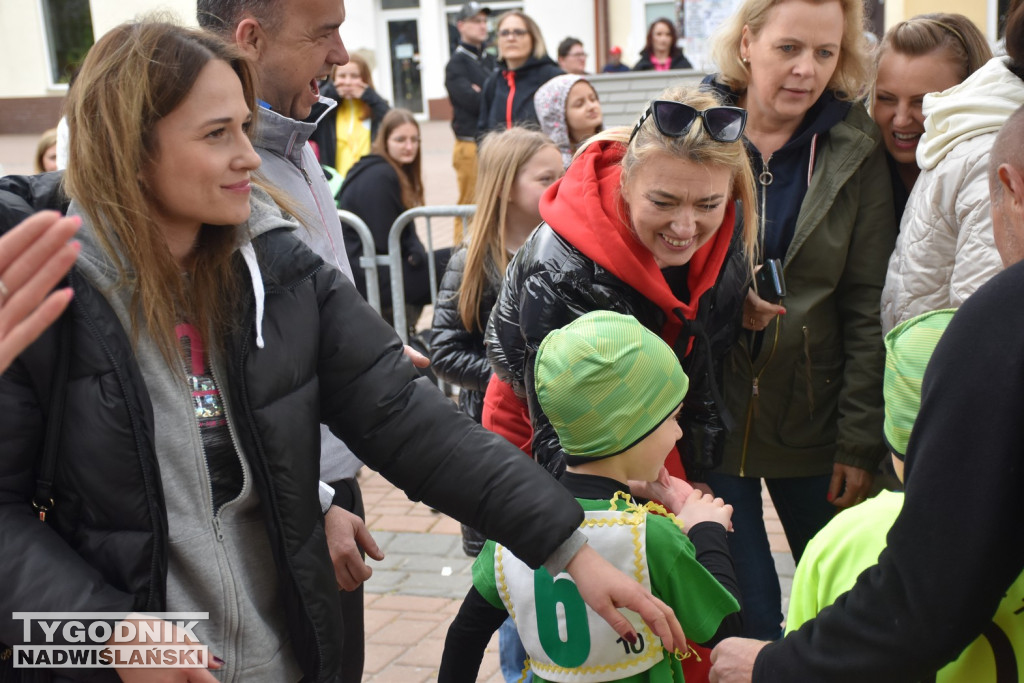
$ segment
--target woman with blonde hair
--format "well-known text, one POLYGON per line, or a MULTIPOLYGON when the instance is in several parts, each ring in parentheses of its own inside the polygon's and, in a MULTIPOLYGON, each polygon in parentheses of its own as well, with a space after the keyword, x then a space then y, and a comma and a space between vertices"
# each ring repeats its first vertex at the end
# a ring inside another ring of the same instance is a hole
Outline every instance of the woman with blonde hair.
POLYGON ((896 229, 884 152, 877 127, 857 100, 868 90, 870 66, 861 0, 746 0, 724 26, 713 42, 713 55, 720 71, 704 81, 726 100, 749 111, 745 140, 755 174, 760 218, 758 245, 761 262, 778 259, 784 276, 785 298, 748 291, 742 318, 745 330, 724 363, 724 399, 738 426, 726 436, 723 463, 706 478, 715 493, 734 506, 735 531, 729 538, 744 601, 744 629, 749 636, 773 640, 781 635, 781 592, 762 516, 762 478, 767 486, 796 560, 809 540, 838 509, 854 505, 866 497, 885 448, 881 440, 883 348, 878 313, 884 266, 894 244, 896 229))
POLYGON ((653 101, 634 128, 615 127, 597 134, 580 150, 564 176, 543 196, 539 209, 544 222, 517 253, 506 274, 504 286, 492 313, 486 348, 495 372, 485 396, 484 425, 506 436, 558 477, 565 468, 565 459, 549 421, 535 401, 532 361, 545 334, 592 310, 611 310, 632 314, 672 345, 692 383, 680 418, 685 434, 668 466, 673 474, 696 476, 716 464, 724 429, 717 396, 719 357, 728 350, 738 332, 738 320, 756 241, 756 208, 750 164, 740 140, 746 112, 722 105, 712 93, 673 87, 653 101), (745 206, 743 218, 736 222, 736 202, 745 206))
POLYGON ((547 54, 545 43, 539 27, 533 19, 519 10, 511 10, 498 17, 495 31, 497 38, 499 68, 486 79, 482 88, 478 129, 483 132, 510 128, 519 125, 537 126, 538 122, 533 100, 537 89, 551 78, 565 72, 547 54))
POLYGON ((916 16, 895 25, 886 32, 877 51, 877 70, 872 101, 872 116, 881 131, 891 175, 897 222, 902 216, 910 193, 921 171, 915 154, 925 131, 923 105, 925 94, 942 92, 963 81, 986 63, 993 55, 984 36, 971 20, 961 14, 933 13, 916 16))
MULTIPOLYGON (((485 136, 480 149, 480 167, 476 187, 477 209, 472 219, 466 242, 453 253, 441 282, 434 310, 431 365, 436 376, 460 388, 459 407, 479 423, 482 415, 483 396, 492 373, 484 344, 484 331, 510 259, 541 221, 539 206, 541 194, 562 175, 561 157, 552 141, 542 133, 515 127, 505 131, 496 131, 485 136)), ((463 547, 468 555, 476 556, 484 540, 463 528, 463 547)))
MULTIPOLYGON (((344 440, 358 457, 414 496, 508 543, 530 565, 566 569, 591 588, 585 594, 603 615, 621 618, 612 605, 626 599, 673 643, 683 638, 669 612, 582 544, 576 532, 584 514, 569 494, 501 439, 483 431, 419 376, 395 334, 357 294, 346 276, 323 262, 293 234, 295 228, 252 182, 260 161, 246 133, 257 110, 250 63, 210 33, 152 21, 115 26, 87 54, 68 106, 71 145, 66 184, 73 214, 82 217, 80 256, 68 279, 75 295, 66 315, 17 358, 0 380, 0 584, 0 642, 13 647, 42 641, 11 616, 15 612, 116 613, 86 626, 92 642, 111 636, 112 621, 151 622, 139 640, 116 643, 124 658, 189 657, 172 670, 109 667, 87 675, 133 681, 263 681, 336 680, 340 675, 340 604, 318 494, 321 422, 344 440), (165 612, 207 612, 209 617, 183 631, 159 618, 165 612), (537 511, 531 519, 507 515, 506 489, 537 511)), ((625 638, 636 632, 616 621, 625 638)))
POLYGON ((333 66, 329 81, 321 89, 321 95, 337 101, 337 107, 324 114, 317 122, 316 130, 310 139, 318 147, 320 164, 334 168, 342 178, 356 162, 371 151, 371 144, 376 138, 380 123, 391 107, 374 89, 370 66, 364 57, 355 52, 350 54, 348 64, 333 66))

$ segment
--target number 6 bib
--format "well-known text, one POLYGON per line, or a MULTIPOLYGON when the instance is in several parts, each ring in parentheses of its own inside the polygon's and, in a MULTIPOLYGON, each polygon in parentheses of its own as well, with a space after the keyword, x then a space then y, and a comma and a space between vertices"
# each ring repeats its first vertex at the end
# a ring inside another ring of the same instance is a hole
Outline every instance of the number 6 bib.
MULTIPOLYGON (((600 616, 584 603, 573 580, 564 572, 553 578, 545 569, 533 570, 516 558, 504 547, 497 544, 494 563, 497 586, 505 607, 513 618, 530 659, 530 667, 544 679, 561 682, 596 682, 620 679, 646 671, 663 659, 661 640, 653 634, 637 613, 624 609, 620 610, 631 622, 638 635, 636 643, 628 644, 600 616)), ((588 511, 580 528, 587 535, 589 543, 601 556, 649 590, 651 586, 646 553, 646 509, 635 507, 628 511, 588 511)))

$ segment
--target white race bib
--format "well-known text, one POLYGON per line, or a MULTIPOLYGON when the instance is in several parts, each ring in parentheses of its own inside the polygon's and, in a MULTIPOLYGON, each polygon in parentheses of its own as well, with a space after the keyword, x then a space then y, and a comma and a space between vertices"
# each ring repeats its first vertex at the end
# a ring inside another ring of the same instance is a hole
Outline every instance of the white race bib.
MULTIPOLYGON (((494 565, 498 590, 505 606, 514 620, 534 671, 547 680, 562 682, 597 682, 621 679, 650 669, 664 658, 662 645, 636 612, 620 609, 637 631, 637 641, 632 645, 621 638, 600 616, 584 603, 571 577, 565 571, 553 579, 545 569, 533 570, 516 558, 504 546, 496 545, 494 565)), ((649 590, 651 586, 646 553, 646 509, 636 507, 628 511, 587 511, 581 527, 592 547, 605 559, 649 590)))

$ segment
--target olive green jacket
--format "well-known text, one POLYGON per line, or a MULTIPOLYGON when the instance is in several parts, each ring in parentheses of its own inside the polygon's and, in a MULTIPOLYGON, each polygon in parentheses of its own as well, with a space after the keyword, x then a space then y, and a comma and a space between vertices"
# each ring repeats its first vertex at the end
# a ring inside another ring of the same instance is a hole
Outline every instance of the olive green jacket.
POLYGON ((783 265, 787 294, 782 303, 787 312, 767 326, 759 353, 751 360, 752 335, 743 334, 724 364, 724 399, 737 426, 726 438, 725 458, 717 473, 764 477, 810 476, 830 473, 834 462, 874 471, 886 451, 882 438, 884 349, 880 321, 880 296, 896 232, 889 176, 878 130, 862 106, 855 104, 845 118, 818 139, 819 151, 812 176, 783 265))

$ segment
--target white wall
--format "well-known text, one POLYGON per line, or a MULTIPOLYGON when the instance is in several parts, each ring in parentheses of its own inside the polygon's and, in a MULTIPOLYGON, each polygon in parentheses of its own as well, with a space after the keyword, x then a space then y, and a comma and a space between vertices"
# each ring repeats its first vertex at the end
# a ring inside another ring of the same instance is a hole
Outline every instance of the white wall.
POLYGON ((594 4, 593 0, 523 0, 524 12, 535 20, 540 27, 550 57, 557 62, 557 46, 565 37, 572 36, 581 40, 588 55, 586 70, 591 73, 596 70, 594 4))
POLYGON ((0 1, 0 64, 6 65, 0 71, 0 97, 37 97, 64 91, 50 91, 47 68, 46 45, 43 31, 42 16, 37 2, 23 0, 18 2, 0 1))
MULTIPOLYGON (((0 97, 39 97, 65 94, 66 86, 52 86, 49 70, 46 37, 39 0, 0 0, 0 64, 6 65, 0 71, 0 97)), ((195 0, 92 0, 90 5, 94 37, 97 39, 116 25, 155 10, 163 10, 175 15, 182 24, 195 25, 195 0)))
POLYGON ((169 14, 180 23, 191 26, 196 26, 196 0, 132 0, 128 3, 123 0, 91 0, 90 4, 94 33, 96 40, 112 28, 126 21, 142 17, 153 12, 163 12, 169 14))

